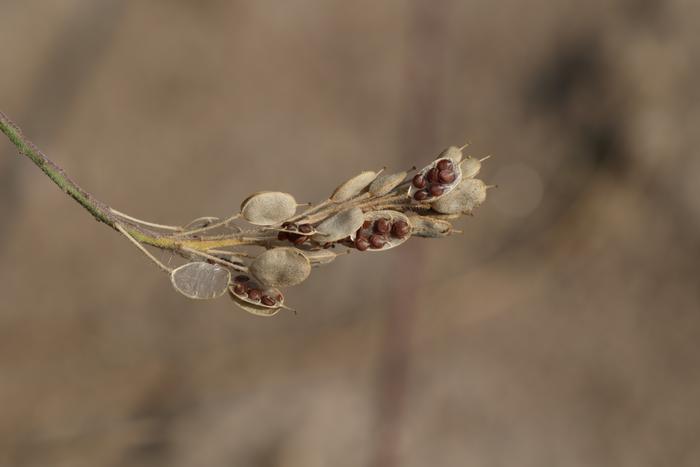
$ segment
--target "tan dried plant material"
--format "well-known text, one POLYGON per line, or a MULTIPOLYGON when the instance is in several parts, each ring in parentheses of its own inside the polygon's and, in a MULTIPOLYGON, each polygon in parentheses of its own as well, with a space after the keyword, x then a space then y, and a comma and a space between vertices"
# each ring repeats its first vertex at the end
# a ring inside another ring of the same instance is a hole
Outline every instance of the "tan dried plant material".
POLYGON ((461 166, 462 173, 464 178, 472 178, 476 177, 479 173, 481 169, 482 164, 482 160, 474 158, 470 156, 462 161, 461 166))
POLYGON ((297 285, 307 279, 311 270, 310 260, 300 250, 290 247, 280 247, 265 251, 255 258, 249 268, 250 273, 263 284, 272 287, 289 287, 297 285))
POLYGON ((210 264, 206 262, 193 262, 182 265, 171 272, 171 281, 174 288, 180 293, 188 298, 204 300, 217 298, 226 292, 230 280, 231 274, 229 270, 216 264, 210 264))
POLYGON ((440 199, 431 204, 432 209, 443 214, 457 214, 461 213, 468 214, 485 201, 487 194, 487 187, 482 180, 473 178, 467 178, 462 181, 457 188, 440 199))
POLYGON ((417 215, 409 217, 412 227, 412 235, 417 237, 432 238, 439 238, 449 236, 453 230, 452 224, 446 220, 433 218, 428 216, 422 216, 417 215))
POLYGON ((377 197, 385 195, 392 191, 404 181, 407 175, 406 171, 391 174, 379 175, 369 186, 368 191, 372 196, 377 197))
POLYGON ((288 193, 268 191, 256 193, 245 199, 241 205, 241 216, 250 223, 255 225, 268 226, 279 224, 287 219, 291 218, 296 213, 297 203, 294 197, 288 193))
POLYGON ((244 274, 235 277, 229 285, 230 296, 238 306, 251 313, 261 316, 271 316, 275 314, 282 308, 287 308, 284 304, 284 296, 279 289, 265 286, 253 278, 244 274))
POLYGON ((312 267, 317 267, 323 265, 328 264, 334 261, 340 254, 337 253, 329 249, 318 250, 304 251, 304 255, 308 258, 310 263, 312 267))
POLYGON ((377 172, 371 171, 365 171, 351 178, 336 188, 330 198, 331 201, 338 202, 344 202, 358 195, 370 185, 374 181, 378 174, 377 172))
POLYGON ((317 233, 311 238, 320 243, 325 243, 334 242, 350 236, 364 223, 364 215, 361 208, 354 208, 345 210, 333 215, 322 222, 316 227, 317 233))

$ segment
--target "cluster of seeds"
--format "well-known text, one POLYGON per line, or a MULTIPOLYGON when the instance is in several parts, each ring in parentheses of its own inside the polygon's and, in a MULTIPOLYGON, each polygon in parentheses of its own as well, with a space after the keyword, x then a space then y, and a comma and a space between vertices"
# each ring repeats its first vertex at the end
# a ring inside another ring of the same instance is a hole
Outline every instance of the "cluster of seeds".
POLYGON ((416 174, 412 180, 412 186, 416 189, 413 193, 413 199, 420 202, 427 201, 441 196, 447 192, 450 186, 457 180, 458 176, 454 162, 448 158, 437 160, 427 171, 416 174))
POLYGON ((297 225, 290 222, 286 222, 281 225, 283 230, 280 230, 277 236, 278 240, 283 241, 288 241, 298 246, 306 242, 310 235, 314 233, 314 229, 311 224, 303 224, 297 225))
POLYGON ((238 275, 233 279, 233 283, 230 288, 233 294, 240 298, 253 303, 259 303, 268 307, 277 307, 282 303, 283 297, 281 293, 274 291, 266 290, 254 281, 249 276, 243 275, 238 275))
POLYGON ((392 239, 404 239, 410 235, 411 228, 407 221, 402 219, 393 219, 385 217, 381 217, 373 220, 369 219, 364 221, 362 227, 357 230, 355 234, 354 243, 355 248, 360 251, 365 251, 369 249, 379 250, 384 248, 392 239))

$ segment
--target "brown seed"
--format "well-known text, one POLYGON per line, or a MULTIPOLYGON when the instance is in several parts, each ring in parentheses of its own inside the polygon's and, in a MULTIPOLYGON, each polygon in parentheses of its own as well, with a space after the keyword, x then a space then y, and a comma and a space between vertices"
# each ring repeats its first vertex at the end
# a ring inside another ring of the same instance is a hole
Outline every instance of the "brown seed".
POLYGON ((243 275, 239 275, 234 278, 234 282, 239 283, 241 283, 249 281, 251 279, 247 276, 243 275))
POLYGON ((444 186, 435 184, 437 185, 432 185, 429 190, 430 191, 430 195, 434 197, 440 196, 444 193, 445 189, 444 186))
POLYGON ((383 247, 385 245, 386 241, 385 237, 384 237, 380 235, 371 235, 369 239, 370 246, 374 249, 379 249, 383 247))
POLYGON ((261 300, 263 305, 269 306, 273 306, 277 303, 276 302, 275 298, 268 295, 264 295, 261 300))
POLYGON ((416 174, 413 178, 412 182, 413 186, 419 189, 421 189, 425 188, 426 184, 426 180, 424 176, 420 174, 416 174))
POLYGON ((365 220, 362 226, 363 229, 369 229, 372 225, 372 221, 368 220, 365 220))
POLYGON ((233 290, 234 294, 239 295, 244 295, 246 292, 246 286, 240 283, 236 283, 233 288, 233 290))
POLYGON ((438 160, 437 166, 438 170, 452 170, 453 166, 452 162, 448 159, 443 159, 439 161, 438 160))
POLYGON ((324 244, 323 243, 323 248, 326 249, 330 248, 334 245, 332 244, 334 243, 328 242, 324 244))
POLYGON ((282 224, 282 228, 286 230, 296 231, 297 229, 296 225, 292 223, 288 222, 286 222, 282 224))
POLYGON ((258 301, 260 300, 262 296, 262 292, 258 289, 250 289, 247 294, 249 299, 253 300, 254 301, 258 301))
POLYGON ((446 170, 441 170, 438 175, 438 178, 441 183, 448 184, 453 182, 456 178, 455 172, 450 169, 444 169, 446 170))
POLYGON ((357 250, 361 251, 365 251, 369 248, 370 244, 368 240, 365 238, 361 237, 357 237, 355 241, 355 246, 357 250))
POLYGON ((415 192, 413 198, 417 201, 422 201, 428 198, 428 192, 425 190, 422 190, 415 192))
POLYGON ((313 231, 313 227, 309 224, 303 224, 298 227, 299 232, 307 234, 312 232, 313 231))
POLYGON ((410 233, 410 227, 407 222, 402 220, 398 220, 394 222, 391 231, 393 237, 399 238, 403 238, 410 233))
POLYGON ((435 167, 433 167, 433 168, 429 170, 426 177, 429 182, 432 183, 436 183, 439 181, 438 178, 439 170, 435 167))
POLYGON ((374 222, 374 231, 380 234, 385 234, 389 232, 391 228, 391 225, 388 219, 381 218, 374 222))
POLYGON ((277 237, 279 241, 283 241, 288 240, 289 236, 288 232, 283 231, 279 231, 277 237))
POLYGON ((300 245, 304 243, 307 239, 307 237, 303 235, 294 234, 295 236, 294 240, 292 240, 292 243, 295 245, 300 245))

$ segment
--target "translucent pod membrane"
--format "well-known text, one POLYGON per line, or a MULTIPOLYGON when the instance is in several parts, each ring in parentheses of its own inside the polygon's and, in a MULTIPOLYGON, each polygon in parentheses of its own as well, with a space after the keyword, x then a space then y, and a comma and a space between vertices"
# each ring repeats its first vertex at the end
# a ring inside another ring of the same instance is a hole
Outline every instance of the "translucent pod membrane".
POLYGON ((270 287, 290 287, 299 284, 308 278, 311 268, 309 259, 299 249, 288 247, 281 247, 268 250, 262 253, 254 259, 249 268, 250 273, 260 282, 270 287))
POLYGON ((372 196, 377 197, 387 194, 393 190, 404 181, 407 175, 407 171, 404 171, 399 173, 382 175, 378 176, 370 185, 368 189, 369 192, 372 196))
POLYGON ((411 224, 408 217, 401 212, 389 210, 367 212, 365 215, 363 225, 350 236, 356 249, 360 251, 385 251, 400 245, 406 241, 411 236, 411 224))
POLYGON ((462 159, 462 153, 460 149, 455 147, 450 147, 441 153, 441 156, 417 173, 413 178, 409 189, 408 194, 414 201, 430 203, 444 196, 454 189, 455 189, 462 179, 462 170, 459 163, 462 159))
POLYGON ((231 275, 229 270, 221 266, 204 262, 191 262, 177 268, 171 272, 171 281, 175 289, 180 293, 188 298, 204 300, 217 298, 225 293, 229 284, 231 275))
POLYGON ((297 203, 294 197, 287 193, 266 191, 256 193, 245 199, 241 205, 241 216, 250 223, 256 225, 268 226, 278 224, 291 217, 296 213, 297 203))
POLYGON ((377 172, 371 171, 365 171, 351 178, 336 188, 330 198, 333 202, 342 202, 350 199, 358 195, 374 181, 378 174, 377 172))
POLYGON ((487 192, 487 188, 485 184, 482 180, 473 178, 468 178, 463 180, 453 191, 431 204, 432 209, 442 214, 447 214, 470 213, 485 201, 487 192))
POLYGON ((325 243, 334 242, 350 236, 359 228, 364 224, 364 216, 363 211, 359 208, 352 208, 338 213, 326 219, 316 227, 317 233, 311 238, 320 243, 325 243))
POLYGON ((229 285, 228 289, 233 300, 239 307, 250 313, 260 316, 271 316, 277 313, 280 309, 284 307, 284 297, 280 290, 273 287, 266 287, 251 277, 246 275, 240 275, 235 277, 229 285))
POLYGON ((448 236, 452 233, 453 227, 451 223, 443 219, 438 219, 427 216, 414 215, 409 217, 412 228, 412 235, 417 237, 432 238, 439 238, 448 236))

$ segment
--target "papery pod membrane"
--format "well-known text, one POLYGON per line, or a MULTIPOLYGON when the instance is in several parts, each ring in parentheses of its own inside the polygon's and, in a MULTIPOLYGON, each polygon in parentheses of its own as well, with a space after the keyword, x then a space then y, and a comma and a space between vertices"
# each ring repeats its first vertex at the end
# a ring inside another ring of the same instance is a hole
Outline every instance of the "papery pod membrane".
POLYGON ((189 223, 183 228, 186 230, 190 230, 202 228, 221 221, 216 217, 206 216, 195 219, 189 223))
MULTIPOLYGON (((412 225, 410 220, 407 216, 400 212, 391 210, 382 210, 378 211, 366 212, 364 219, 372 223, 380 219, 387 219, 392 224, 399 220, 406 222, 410 228, 412 225)), ((385 235, 386 243, 380 248, 369 248, 364 251, 384 251, 398 246, 402 244, 410 238, 411 234, 410 232, 403 237, 398 238, 389 234, 385 235)), ((357 232, 356 230, 351 236, 351 240, 355 241, 357 232)))
POLYGON ((283 307, 269 307, 257 304, 251 303, 242 299, 231 292, 230 295, 234 303, 240 308, 256 316, 269 317, 276 315, 283 307))
POLYGON ((236 277, 229 285, 229 289, 230 295, 234 298, 236 302, 241 302, 257 308, 268 310, 277 310, 284 307, 284 296, 277 288, 265 286, 253 278, 242 275, 236 277), (257 290, 260 296, 259 299, 252 299, 249 291, 253 289, 257 290), (268 304, 263 301, 264 296, 272 298, 272 302, 268 304), (239 277, 247 278, 247 280, 239 281, 239 277))
POLYGON ((353 177, 337 187, 331 196, 330 199, 335 202, 342 202, 350 199, 361 193, 364 189, 368 187, 377 176, 377 172, 371 171, 365 171, 353 177))
MULTIPOLYGON (((444 159, 452 160, 453 170, 455 177, 451 183, 442 183, 440 184, 444 189, 443 193, 437 196, 430 196, 421 202, 429 203, 439 199, 449 193, 457 187, 463 177, 462 173, 462 169, 459 163, 462 158, 462 153, 460 149, 455 147, 450 147, 442 152, 441 155, 430 164, 419 171, 418 174, 426 178, 431 169, 436 168, 439 162, 444 159)), ((413 199, 416 192, 421 190, 421 188, 417 188, 412 182, 408 191, 408 196, 413 199)))
POLYGON ((480 160, 470 156, 463 160, 461 164, 461 168, 463 176, 463 178, 474 178, 480 172, 482 164, 480 160))
POLYGON ((322 249, 324 250, 304 251, 304 255, 308 258, 310 263, 312 267, 315 267, 327 264, 332 262, 340 255, 328 249, 322 249))
POLYGON ((364 214, 360 208, 352 208, 338 213, 325 220, 315 228, 318 233, 311 238, 321 243, 325 243, 337 241, 347 237, 354 233, 364 222, 364 214))
POLYGON ((171 272, 171 281, 175 289, 187 298, 204 300, 217 298, 226 292, 230 279, 231 274, 229 270, 221 266, 204 262, 191 262, 177 268, 171 272))
POLYGON ((382 196, 390 192, 403 182, 408 172, 398 172, 400 173, 382 175, 378 176, 370 185, 368 190, 371 195, 375 197, 382 196))
POLYGON ((309 276, 311 269, 309 259, 298 249, 288 247, 272 248, 264 252, 257 256, 248 269, 252 275, 263 284, 272 287, 289 287, 300 284, 309 276))
POLYGON ((483 181, 479 179, 469 178, 463 180, 456 189, 431 204, 432 208, 436 211, 443 214, 471 213, 477 207, 485 201, 487 189, 483 181))
POLYGON ((412 235, 417 237, 432 238, 439 238, 449 236, 454 228, 451 223, 445 220, 424 216, 411 216, 409 217, 412 228, 412 235))
POLYGON ((297 203, 294 197, 287 193, 266 191, 268 192, 259 192, 252 195, 245 199, 241 205, 241 216, 250 223, 256 225, 268 226, 278 224, 291 217, 296 213, 297 203))

